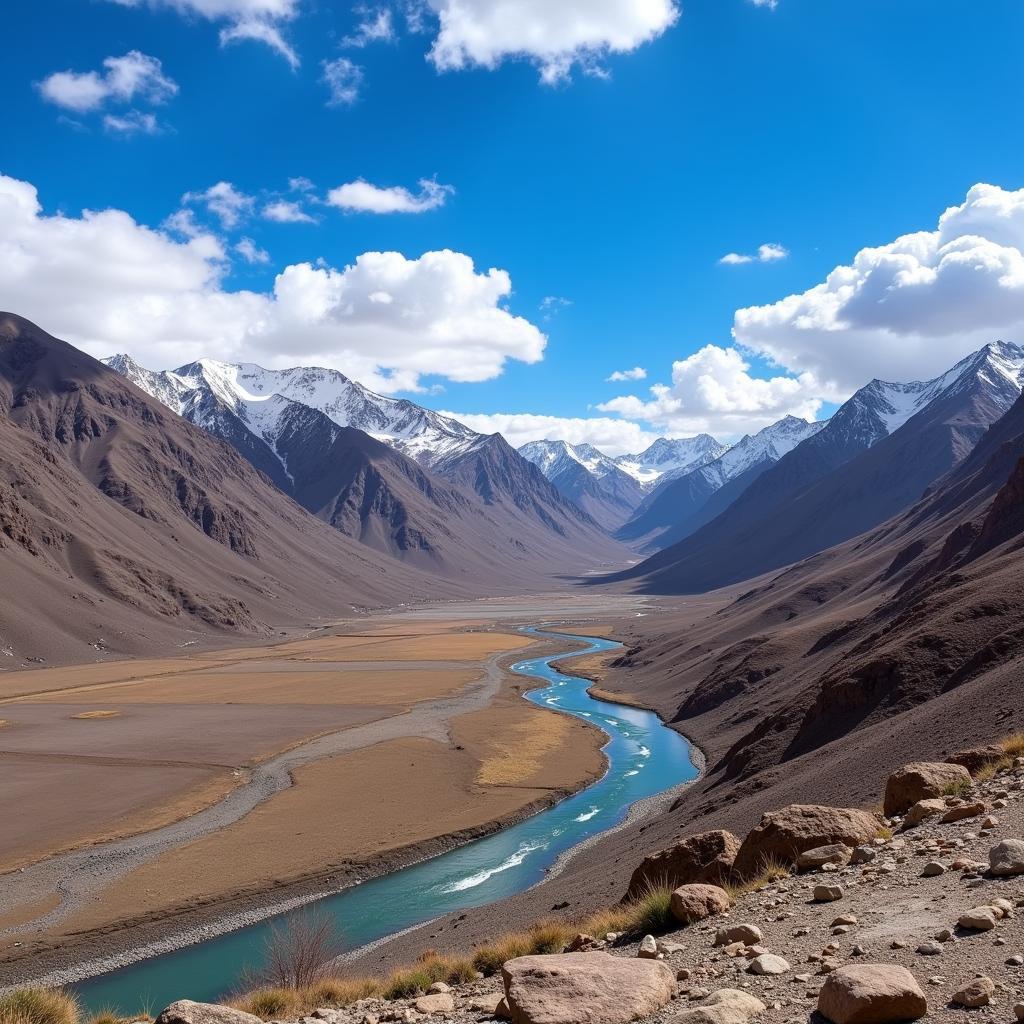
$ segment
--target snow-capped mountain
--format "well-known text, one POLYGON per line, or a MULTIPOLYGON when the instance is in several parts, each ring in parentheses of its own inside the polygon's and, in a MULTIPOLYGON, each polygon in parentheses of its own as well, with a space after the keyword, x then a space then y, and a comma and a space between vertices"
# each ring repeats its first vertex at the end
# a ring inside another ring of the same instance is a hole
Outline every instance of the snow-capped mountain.
POLYGON ((153 372, 120 354, 104 362, 186 419, 231 444, 306 509, 344 533, 404 561, 465 575, 480 570, 507 580, 536 578, 537 568, 608 559, 610 541, 595 522, 498 436, 480 435, 454 420, 407 401, 379 396, 334 370, 301 368, 274 372, 252 364, 228 364, 205 359, 169 371, 153 372))
POLYGON ((656 550, 676 542, 715 517, 759 475, 802 442, 824 428, 827 421, 812 423, 790 415, 752 435, 747 435, 718 457, 666 482, 647 497, 630 520, 617 533, 620 539, 630 542, 639 542, 642 550, 656 550))
POLYGON ((857 391, 823 427, 761 473, 713 519, 628 573, 648 577, 650 587, 690 592, 718 587, 776 569, 873 528, 920 499, 926 490, 968 455, 988 428, 1007 412, 1024 390, 1024 346, 995 341, 976 351, 933 380, 903 384, 875 380, 857 391))
POLYGON ((334 369, 302 367, 276 371, 253 364, 231 364, 205 358, 170 371, 149 371, 126 355, 116 355, 102 361, 184 417, 204 427, 217 403, 236 414, 244 423, 270 443, 278 428, 278 420, 292 402, 320 411, 339 427, 355 427, 427 467, 442 457, 448 457, 482 436, 455 420, 405 400, 378 395, 334 369))
POLYGON ((622 470, 615 461, 590 444, 572 445, 564 441, 551 441, 543 440, 528 443, 519 449, 519 454, 537 466, 548 480, 556 486, 560 492, 582 508, 606 529, 615 529, 625 521, 643 498, 645 489, 635 478, 622 470))
POLYGON ((621 470, 636 479, 646 490, 650 490, 670 479, 681 476, 693 468, 716 459, 729 448, 708 434, 701 434, 691 438, 677 439, 659 438, 646 450, 638 454, 620 456, 613 461, 621 470))

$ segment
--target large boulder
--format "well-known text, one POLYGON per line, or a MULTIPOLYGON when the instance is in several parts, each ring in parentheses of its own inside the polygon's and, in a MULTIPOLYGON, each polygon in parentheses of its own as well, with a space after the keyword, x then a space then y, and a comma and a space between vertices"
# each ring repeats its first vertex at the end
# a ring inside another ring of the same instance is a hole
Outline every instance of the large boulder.
POLYGON ((971 784, 971 776, 966 768, 957 763, 909 763, 889 776, 886 787, 883 811, 887 817, 901 815, 920 800, 933 799, 971 784))
POLYGON ((1017 839, 1008 839, 1002 841, 990 849, 989 854, 990 873, 996 876, 1006 877, 1024 874, 1024 841, 1017 839))
POLYGON ((841 844, 848 847, 855 847, 876 837, 882 825, 881 820, 869 811, 813 805, 791 805, 778 811, 766 813, 757 827, 751 831, 741 845, 734 862, 734 872, 741 877, 753 877, 772 863, 794 865, 801 853, 820 847, 841 844))
POLYGON ((683 885, 672 892, 670 904, 671 911, 676 920, 685 926, 728 911, 731 903, 728 893, 718 886, 699 884, 683 885))
POLYGON ((632 874, 626 896, 627 900, 637 898, 649 887, 666 885, 674 889, 682 885, 698 883, 720 885, 728 880, 735 857, 740 847, 740 841, 732 833, 722 830, 715 830, 687 837, 668 849, 648 855, 632 874))
POLYGON ((903 966, 884 964, 859 964, 840 968, 828 975, 819 993, 817 1006, 819 1014, 836 1024, 893 1024, 897 1022, 917 1020, 928 1013, 926 998, 913 975, 903 966))
POLYGON ((183 999, 169 1005, 157 1017, 157 1024, 263 1024, 259 1017, 239 1010, 220 1005, 199 1002, 183 999))
POLYGON ((502 968, 506 999, 513 1024, 610 1024, 623 1024, 655 1013, 672 999, 676 991, 675 973, 663 961, 616 957, 604 952, 527 956, 508 961, 502 968))

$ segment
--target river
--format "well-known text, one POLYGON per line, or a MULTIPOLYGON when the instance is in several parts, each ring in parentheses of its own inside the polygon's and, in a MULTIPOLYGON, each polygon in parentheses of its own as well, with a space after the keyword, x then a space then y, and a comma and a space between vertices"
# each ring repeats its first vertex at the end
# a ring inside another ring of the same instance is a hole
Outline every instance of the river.
MULTIPOLYGON (((512 672, 541 680, 546 685, 528 692, 527 700, 589 720, 609 736, 603 749, 609 763, 605 775, 584 790, 539 813, 501 831, 415 865, 320 899, 314 906, 332 916, 342 948, 353 949, 443 915, 504 899, 541 881, 564 852, 622 822, 631 804, 697 777, 688 742, 650 712, 601 701, 588 695, 589 680, 558 672, 550 663, 621 646, 606 639, 571 636, 530 628, 531 635, 588 642, 586 649, 530 659, 512 665, 512 672)), ((259 969, 271 930, 280 916, 82 982, 73 987, 89 1011, 112 1009, 127 1017, 145 1008, 155 1013, 177 998, 211 1001, 230 993, 248 972, 259 969)))

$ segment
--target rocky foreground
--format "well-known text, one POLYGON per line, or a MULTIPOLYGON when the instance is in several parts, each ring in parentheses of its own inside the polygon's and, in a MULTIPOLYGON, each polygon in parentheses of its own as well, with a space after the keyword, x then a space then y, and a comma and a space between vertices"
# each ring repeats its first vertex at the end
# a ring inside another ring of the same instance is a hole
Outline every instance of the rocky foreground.
MULTIPOLYGON (((769 814, 742 842, 725 831, 684 838, 676 847, 650 855, 637 869, 631 888, 637 890, 656 878, 673 886, 671 912, 679 928, 659 936, 578 935, 561 954, 519 957, 505 963, 499 975, 462 985, 434 984, 429 992, 404 1000, 365 999, 341 1009, 325 1007, 302 1019, 302 1024, 376 1024, 387 1021, 478 1021, 507 1018, 517 1024, 615 1024, 636 1020, 690 1024, 781 1024, 815 1017, 839 1024, 887 1024, 927 1017, 932 1021, 1024 1021, 1024 932, 1019 917, 1024 899, 1024 757, 992 770, 998 749, 967 752, 953 763, 908 765, 889 778, 881 812, 813 806, 791 806, 769 814)), ((183 1001, 166 1008, 156 1024, 262 1024, 259 1018, 238 1010, 183 1001)))

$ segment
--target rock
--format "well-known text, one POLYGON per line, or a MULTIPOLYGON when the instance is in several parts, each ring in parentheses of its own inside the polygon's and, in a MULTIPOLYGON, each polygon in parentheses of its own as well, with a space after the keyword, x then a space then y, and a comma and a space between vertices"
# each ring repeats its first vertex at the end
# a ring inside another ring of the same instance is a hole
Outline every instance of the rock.
POLYGON ((932 817, 945 813, 947 806, 944 800, 936 798, 920 800, 913 804, 906 813, 903 825, 905 829, 914 827, 932 817))
POLYGON ((983 747, 973 748, 955 753, 946 759, 946 763, 961 765, 973 776, 981 769, 991 764, 1000 762, 1006 756, 1001 746, 995 745, 989 745, 983 747))
POLYGON ((505 1020, 511 1020, 512 1017, 507 998, 503 996, 498 1003, 494 1012, 494 1017, 505 1020))
POLYGON ((655 939, 652 935, 647 935, 640 941, 637 957, 645 959, 657 959, 659 955, 658 945, 655 939))
POLYGON ((499 1005, 504 1002, 504 997, 499 993, 491 993, 486 995, 474 997, 469 1003, 469 1009, 475 1013, 496 1016, 499 1005))
POLYGON ((581 1020, 593 1024, 619 1024, 653 1014, 672 999, 676 992, 675 973, 662 961, 615 957, 603 951, 570 955, 543 955, 519 957, 504 964, 501 971, 512 1024, 578 1024, 581 1020))
POLYGON ((752 924, 741 923, 736 925, 722 927, 717 930, 713 946, 723 946, 735 943, 741 943, 746 946, 758 944, 763 941, 763 934, 760 928, 752 924))
POLYGON ((797 867, 801 870, 809 870, 823 867, 827 864, 832 864, 844 866, 850 862, 854 850, 843 844, 831 844, 799 853, 797 860, 797 867))
POLYGON ((1024 874, 1024 841, 1017 839, 1008 839, 1000 842, 989 851, 989 863, 991 873, 996 876, 1004 877, 1024 874))
POLYGON ((977 817, 985 813, 986 807, 985 803, 980 802, 967 803, 958 805, 951 808, 944 814, 940 820, 940 824, 948 824, 969 818, 977 817))
POLYGON ((830 927, 849 926, 858 924, 858 918, 851 914, 837 916, 831 923, 830 927))
POLYGON ((992 995, 995 991, 995 985, 992 979, 983 976, 975 979, 956 992, 952 998, 952 1002, 967 1008, 978 1008, 988 1005, 992 995))
POLYGON ((596 950, 604 944, 594 937, 584 933, 578 933, 568 944, 564 952, 571 953, 596 950))
POLYGON ((859 964, 840 968, 827 976, 818 997, 817 1009, 821 1015, 837 1024, 888 1024, 919 1019, 928 1013, 926 998, 913 975, 906 969, 897 965, 859 964))
POLYGON ((888 817, 903 814, 920 800, 939 798, 952 789, 961 786, 965 787, 971 785, 971 775, 962 765, 942 763, 911 763, 890 775, 886 785, 883 812, 888 817))
POLYGON ((160 1013, 157 1019, 158 1024, 256 1024, 261 1019, 249 1013, 223 1006, 184 999, 172 1003, 160 1013))
POLYGON ((690 884, 707 884, 720 885, 728 880, 740 843, 736 836, 725 830, 716 830, 687 837, 673 847, 647 856, 632 874, 626 896, 627 899, 635 899, 651 886, 669 885, 673 888, 690 884))
POLYGON ((929 861, 923 866, 922 873, 922 877, 934 877, 939 876, 945 873, 946 869, 945 865, 937 861, 929 861))
POLYGON ((872 846, 862 845, 855 848, 851 857, 851 864, 857 865, 871 862, 875 860, 877 856, 877 851, 872 846))
POLYGON ((1014 1006, 1014 1012, 1016 1016, 1018 1021, 1024 1021, 1024 1003, 1019 1003, 1014 1006))
POLYGON ((801 853, 823 846, 837 844, 853 847, 867 843, 876 837, 882 824, 878 817, 866 811, 815 805, 791 805, 783 809, 765 814, 758 825, 745 838, 736 856, 733 870, 742 877, 754 877, 769 863, 794 864, 801 853))
POLYGON ((681 1022, 688 1024, 744 1024, 756 1015, 766 1009, 765 1004, 749 993, 735 989, 722 989, 710 994, 704 1006, 691 1008, 672 1018, 674 1024, 681 1022))
POLYGON ((843 898, 844 893, 842 888, 838 885, 828 885, 822 884, 814 887, 813 894, 813 899, 818 902, 832 902, 843 898))
POLYGON ((1024 955, 1016 954, 1009 957, 1006 961, 1006 965, 1017 967, 1024 966, 1024 955))
POLYGON ((758 975, 781 975, 791 970, 791 965, 783 958, 777 955, 769 953, 764 953, 752 960, 748 967, 748 972, 758 975))
POLYGON ((938 941, 930 940, 920 944, 917 948, 916 953, 923 955, 941 955, 943 951, 942 945, 938 941))
POLYGON ((671 909, 676 920, 683 924, 690 924, 727 911, 730 906, 730 899, 726 891, 717 886, 701 884, 679 886, 671 895, 671 909))
POLYGON ((994 929, 998 920, 997 913, 993 907, 989 906, 975 907, 961 915, 958 920, 958 925, 962 928, 969 930, 986 931, 994 929))
POLYGON ((450 993, 439 992, 420 997, 414 1000, 413 1007, 420 1013, 428 1015, 441 1014, 450 1014, 454 1012, 455 1006, 454 999, 450 993))
POLYGON ((935 936, 935 939, 940 942, 946 943, 954 940, 953 932, 949 928, 939 929, 935 936))
POLYGON ((440 981, 431 984, 427 990, 428 994, 449 993, 453 990, 451 988, 447 983, 440 981))

